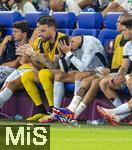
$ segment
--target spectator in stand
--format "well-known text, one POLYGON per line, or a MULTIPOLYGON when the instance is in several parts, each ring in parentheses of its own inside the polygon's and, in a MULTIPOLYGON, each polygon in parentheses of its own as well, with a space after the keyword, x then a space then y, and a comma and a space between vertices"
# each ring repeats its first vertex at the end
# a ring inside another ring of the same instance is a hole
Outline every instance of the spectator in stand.
POLYGON ((75 13, 75 15, 80 15, 78 14, 82 11, 78 4, 75 0, 50 0, 50 9, 54 11, 69 11, 75 13))
POLYGON ((103 16, 106 16, 108 12, 132 12, 132 0, 114 0, 113 2, 108 5, 108 6, 102 13, 103 16))
POLYGON ((36 10, 39 10, 38 0, 32 0, 32 3, 36 10))
POLYGON ((8 0, 1 0, 0 3, 0 11, 10 11, 10 7, 8 3, 7 4, 8 0))
POLYGON ((50 0, 38 0, 38 4, 40 9, 45 8, 43 7, 47 7, 48 9, 50 0))
POLYGON ((31 0, 14 0, 16 1, 15 5, 14 3, 11 10, 14 11, 18 11, 23 15, 25 15, 26 12, 36 12, 37 11, 31 2, 31 0))
POLYGON ((81 8, 85 10, 83 11, 88 11, 89 8, 93 8, 95 11, 99 11, 104 9, 109 3, 109 0, 76 0, 81 8))

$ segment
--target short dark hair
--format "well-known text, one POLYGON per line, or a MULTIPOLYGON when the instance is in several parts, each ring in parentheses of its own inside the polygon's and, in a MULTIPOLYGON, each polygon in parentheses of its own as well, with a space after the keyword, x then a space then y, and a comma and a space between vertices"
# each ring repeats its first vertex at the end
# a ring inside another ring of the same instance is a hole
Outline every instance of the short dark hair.
POLYGON ((30 36, 30 33, 31 31, 29 27, 29 23, 27 21, 21 20, 22 21, 17 21, 13 23, 13 28, 16 28, 22 31, 22 32, 26 32, 28 37, 30 36))
POLYGON ((127 17, 122 21, 122 25, 126 26, 126 28, 131 29, 132 29, 132 15, 129 14, 128 17, 127 17))
POLYGON ((53 27, 52 26, 56 28, 56 22, 54 18, 50 16, 42 16, 37 20, 37 24, 38 23, 41 25, 48 25, 49 27, 53 27))
POLYGON ((19 29, 23 32, 28 32, 30 28, 29 27, 29 23, 26 21, 22 21, 24 20, 20 21, 17 21, 13 23, 13 28, 15 28, 19 29))

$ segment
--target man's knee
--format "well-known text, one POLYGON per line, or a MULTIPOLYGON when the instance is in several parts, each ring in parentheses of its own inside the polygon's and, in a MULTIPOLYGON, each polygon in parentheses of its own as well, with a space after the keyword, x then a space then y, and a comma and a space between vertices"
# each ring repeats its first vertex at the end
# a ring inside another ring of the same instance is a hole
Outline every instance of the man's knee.
POLYGON ((86 79, 83 79, 81 83, 81 87, 86 87, 86 84, 87 86, 90 80, 89 78, 84 78, 86 79))
POLYGON ((39 80, 41 81, 49 79, 52 79, 53 77, 52 72, 48 69, 43 69, 39 71, 39 80))
POLYGON ((15 83, 13 82, 15 81, 9 81, 11 82, 7 82, 6 87, 11 88, 13 87, 15 83))
POLYGON ((24 83, 31 80, 34 80, 34 72, 32 70, 28 70, 26 71, 22 74, 21 79, 22 83, 24 83))
POLYGON ((57 71, 55 75, 55 80, 58 81, 62 81, 64 77, 66 74, 66 73, 61 72, 63 71, 57 71))
POLYGON ((100 78, 96 78, 98 79, 93 80, 92 85, 95 86, 99 86, 100 78))
POLYGON ((94 76, 88 77, 83 79, 81 83, 82 86, 85 87, 91 83, 92 83, 93 80, 97 78, 93 75, 94 76))
POLYGON ((109 79, 108 78, 104 78, 106 79, 102 79, 99 83, 99 86, 103 92, 105 90, 109 83, 109 79))
POLYGON ((75 75, 75 80, 77 80, 81 81, 85 78, 90 76, 92 74, 89 72, 77 72, 75 75))
POLYGON ((10 89, 15 92, 18 88, 19 90, 20 82, 16 80, 14 80, 12 81, 7 82, 6 87, 10 89))

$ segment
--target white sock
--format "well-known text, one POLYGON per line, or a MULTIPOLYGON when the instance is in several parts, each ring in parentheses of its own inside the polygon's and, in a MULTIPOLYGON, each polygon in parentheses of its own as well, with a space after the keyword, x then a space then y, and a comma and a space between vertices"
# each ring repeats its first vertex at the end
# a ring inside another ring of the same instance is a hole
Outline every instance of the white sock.
POLYGON ((74 95, 76 95, 78 89, 79 89, 81 82, 80 80, 76 80, 75 83, 74 95))
POLYGON ((70 111, 75 112, 75 110, 81 101, 83 99, 79 96, 75 95, 72 100, 69 106, 67 107, 70 111))
POLYGON ((10 89, 6 87, 1 93, 0 91, 0 104, 5 102, 9 100, 13 94, 13 93, 10 89))
POLYGON ((76 109, 74 115, 74 119, 77 119, 79 116, 87 107, 82 101, 76 109))
POLYGON ((119 97, 115 98, 112 102, 112 104, 116 107, 120 106, 122 103, 119 97))
POLYGON ((130 113, 126 113, 124 114, 118 115, 119 121, 120 121, 129 116, 130 115, 132 114, 130 113))
POLYGON ((64 87, 64 83, 62 82, 54 81, 54 106, 58 108, 61 106, 62 98, 63 100, 65 90, 64 87))
POLYGON ((125 103, 123 104, 118 107, 114 109, 110 109, 112 110, 110 111, 116 115, 124 114, 125 113, 129 113, 130 111, 129 106, 128 108, 128 103, 125 103))

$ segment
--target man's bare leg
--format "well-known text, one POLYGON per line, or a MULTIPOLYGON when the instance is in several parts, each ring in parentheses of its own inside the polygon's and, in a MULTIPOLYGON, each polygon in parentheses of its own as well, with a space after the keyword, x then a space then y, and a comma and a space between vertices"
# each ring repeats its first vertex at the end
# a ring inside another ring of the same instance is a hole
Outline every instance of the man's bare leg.
POLYGON ((130 78, 126 81, 127 85, 127 86, 129 89, 131 95, 132 97, 132 77, 130 78))
MULTIPOLYGON (((75 94, 70 104, 67 108, 72 112, 75 112, 79 105, 82 104, 82 101, 85 97, 88 90, 89 92, 90 87, 91 89, 92 82, 98 78, 98 76, 96 75, 92 75, 94 76, 91 76, 82 80, 80 87, 77 92, 76 95, 75 94)), ((84 106, 83 104, 84 107, 82 107, 83 110, 82 111, 87 107, 83 102, 84 106)))
MULTIPOLYGON (((78 105, 75 109, 74 114, 74 119, 77 119, 80 114, 85 110, 90 102, 94 100, 98 91, 99 87, 99 83, 101 79, 100 80, 99 76, 94 75, 94 77, 92 78, 88 77, 90 78, 89 84, 91 82, 90 86, 89 87, 86 91, 85 95, 83 96, 82 94, 83 98, 84 99, 81 99, 80 103, 78 105)), ((80 93, 82 92, 79 93, 79 90, 77 93, 79 97, 80 94, 81 97, 81 94, 80 93)))
POLYGON ((121 101, 115 90, 119 89, 119 87, 110 85, 109 81, 111 77, 107 77, 107 78, 102 79, 99 85, 100 85, 100 87, 102 91, 107 98, 112 101, 112 104, 116 107, 117 107, 123 103, 121 101))
POLYGON ((14 80, 7 82, 5 86, 1 92, 0 93, 0 103, 4 103, 10 99, 12 97, 13 93, 23 88, 23 86, 21 82, 21 77, 19 77, 14 80))
POLYGON ((88 104, 89 104, 92 99, 92 94, 95 94, 94 96, 97 94, 95 93, 90 93, 96 91, 97 93, 97 90, 99 86, 99 76, 95 75, 93 75, 91 76, 86 78, 82 80, 80 88, 78 90, 76 96, 75 94, 70 104, 67 108, 63 109, 58 110, 60 109, 58 108, 57 110, 61 112, 61 111, 65 110, 63 114, 61 115, 64 117, 68 115, 69 118, 70 116, 70 119, 77 119, 80 114, 86 109, 88 104), (90 97, 91 95, 91 99, 88 100, 88 94, 89 94, 90 97), (91 91, 88 93, 89 89, 91 91))
POLYGON ((77 72, 75 75, 75 84, 74 95, 76 95, 76 93, 80 86, 81 82, 83 79, 91 76, 95 74, 95 72, 77 72))

